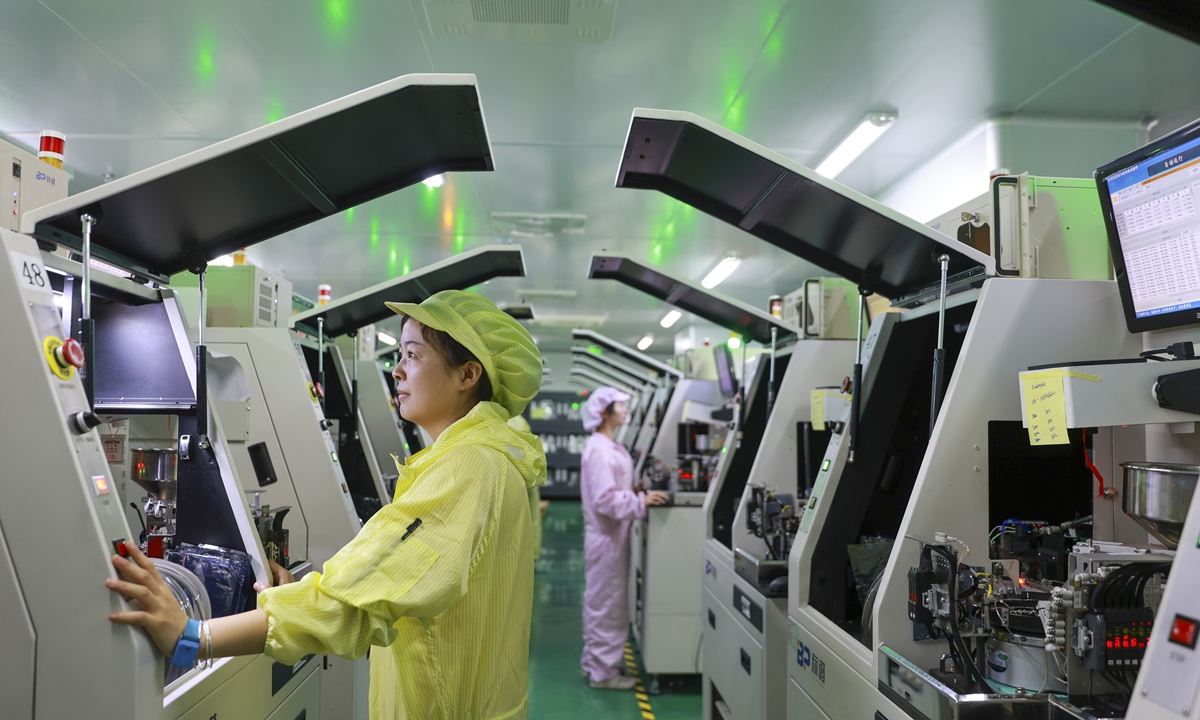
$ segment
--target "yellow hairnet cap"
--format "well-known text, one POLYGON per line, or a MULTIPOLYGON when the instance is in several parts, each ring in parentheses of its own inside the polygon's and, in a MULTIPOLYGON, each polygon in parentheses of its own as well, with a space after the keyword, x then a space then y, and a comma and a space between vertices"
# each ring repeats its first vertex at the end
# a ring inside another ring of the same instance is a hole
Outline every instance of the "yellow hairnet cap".
POLYGON ((385 306, 397 313, 412 317, 423 325, 446 333, 465 347, 480 361, 492 385, 493 401, 505 408, 511 416, 519 415, 540 389, 543 368, 541 355, 530 334, 513 318, 481 294, 457 290, 445 290, 431 296, 420 304, 387 302, 385 306))

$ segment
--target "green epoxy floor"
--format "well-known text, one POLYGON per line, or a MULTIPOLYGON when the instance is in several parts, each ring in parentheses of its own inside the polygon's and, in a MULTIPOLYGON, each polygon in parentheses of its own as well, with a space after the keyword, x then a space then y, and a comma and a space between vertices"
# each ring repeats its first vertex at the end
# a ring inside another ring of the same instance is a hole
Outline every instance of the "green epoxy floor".
MULTIPOLYGON (((547 720, 587 718, 598 720, 619 719, 642 720, 643 716, 632 691, 592 690, 580 670, 579 661, 582 648, 581 607, 584 584, 583 521, 579 502, 558 500, 551 503, 543 521, 543 552, 536 566, 529 677, 530 719, 547 720)), ((701 701, 698 683, 694 693, 651 696, 649 701, 657 720, 700 719, 701 701)), ((650 682, 643 672, 643 681, 650 682)))

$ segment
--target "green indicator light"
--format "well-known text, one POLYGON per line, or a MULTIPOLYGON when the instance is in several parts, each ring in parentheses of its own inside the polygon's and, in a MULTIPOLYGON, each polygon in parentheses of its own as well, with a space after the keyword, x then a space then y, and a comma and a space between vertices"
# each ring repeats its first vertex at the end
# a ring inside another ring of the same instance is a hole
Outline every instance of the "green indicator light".
POLYGON ((821 472, 828 471, 829 468, 831 463, 829 459, 825 459, 822 464, 821 468, 821 472))
POLYGON ((580 406, 579 403, 572 403, 572 409, 579 409, 580 406))
POLYGON ((334 463, 338 463, 338 457, 336 452, 331 452, 331 456, 332 460, 334 463))
POLYGON ((723 455, 727 453, 728 449, 728 447, 723 447, 721 451, 722 456, 723 455))
POLYGON ((603 351, 601 348, 593 344, 587 346, 587 351, 595 355, 601 355, 603 351))

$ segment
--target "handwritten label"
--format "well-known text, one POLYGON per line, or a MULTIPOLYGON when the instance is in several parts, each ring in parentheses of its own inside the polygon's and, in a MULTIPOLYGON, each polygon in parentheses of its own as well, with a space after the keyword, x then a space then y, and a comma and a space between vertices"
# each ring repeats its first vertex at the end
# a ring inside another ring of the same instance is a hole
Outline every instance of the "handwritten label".
POLYGON ((851 395, 822 389, 816 389, 811 391, 810 416, 810 420, 814 430, 820 432, 826 430, 826 408, 827 398, 831 398, 840 399, 848 403, 851 395))
POLYGON ((822 390, 813 390, 811 393, 811 412, 810 417, 813 430, 820 432, 825 430, 825 423, 824 419, 825 407, 825 399, 826 393, 822 390))
POLYGON ((1024 415, 1031 445, 1056 445, 1069 444, 1064 377, 1071 377, 1096 382, 1101 381, 1099 376, 1062 369, 1020 373, 1024 405, 1024 415))

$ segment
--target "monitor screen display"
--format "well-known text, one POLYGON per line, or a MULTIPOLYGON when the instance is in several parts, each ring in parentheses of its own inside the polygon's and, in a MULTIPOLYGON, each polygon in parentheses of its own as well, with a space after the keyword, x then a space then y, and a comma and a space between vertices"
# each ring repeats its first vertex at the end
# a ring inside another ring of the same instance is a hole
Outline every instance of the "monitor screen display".
POLYGON ((1110 247, 1129 331, 1138 332, 1200 323, 1200 212, 1200 122, 1196 122, 1097 170, 1096 179, 1108 232, 1110 247))
POLYGON ((727 345, 719 345, 714 348, 714 356, 719 390, 724 397, 733 397, 736 393, 737 386, 733 363, 732 354, 727 345))

